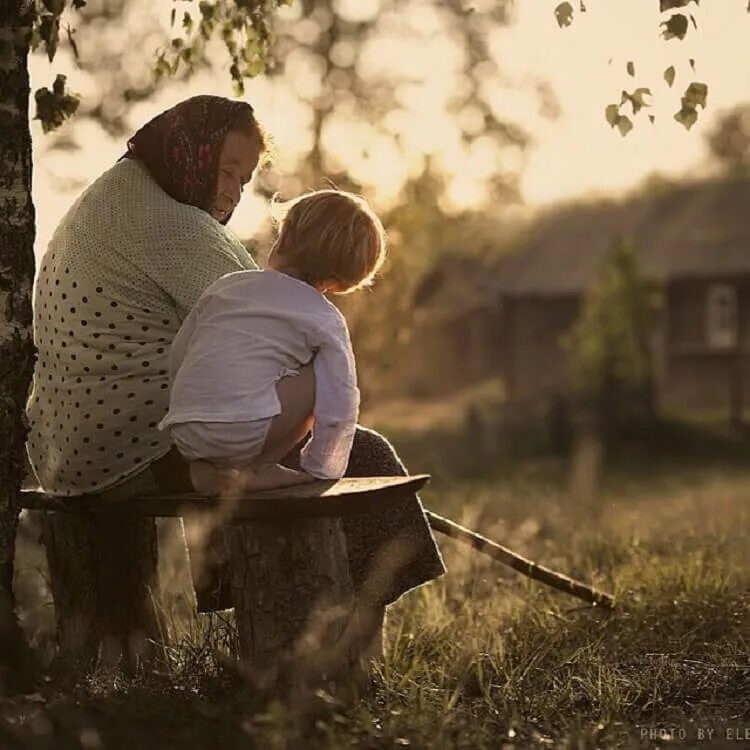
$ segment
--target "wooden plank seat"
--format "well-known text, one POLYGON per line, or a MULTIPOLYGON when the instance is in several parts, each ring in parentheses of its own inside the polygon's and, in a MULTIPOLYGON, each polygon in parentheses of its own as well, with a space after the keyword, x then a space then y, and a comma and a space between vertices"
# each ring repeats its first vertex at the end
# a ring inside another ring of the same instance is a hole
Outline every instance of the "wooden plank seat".
POLYGON ((373 643, 382 639, 382 621, 366 624, 354 595, 341 517, 394 506, 425 485, 429 475, 399 477, 368 477, 316 482, 260 492, 234 498, 212 498, 193 493, 164 494, 108 503, 92 495, 69 498, 48 496, 37 490, 21 491, 21 507, 45 512, 42 521, 50 568, 61 655, 76 661, 137 664, 154 654, 154 644, 164 640, 165 624, 153 595, 157 577, 157 545, 153 517, 196 516, 206 519, 207 537, 218 530, 228 542, 231 586, 243 670, 259 689, 274 695, 309 693, 321 684, 330 689, 361 684, 366 676, 366 657, 373 643))
POLYGON ((270 520, 337 517, 364 513, 375 508, 393 507, 410 494, 419 491, 429 479, 429 474, 407 476, 345 478, 335 481, 317 481, 295 486, 257 492, 243 496, 222 499, 203 496, 196 493, 183 493, 146 496, 125 501, 103 502, 94 495, 85 495, 73 498, 49 496, 37 490, 26 489, 21 492, 21 508, 72 513, 89 513, 101 515, 176 517, 196 512, 208 512, 228 506, 233 510, 225 522, 236 523, 251 520, 270 520))

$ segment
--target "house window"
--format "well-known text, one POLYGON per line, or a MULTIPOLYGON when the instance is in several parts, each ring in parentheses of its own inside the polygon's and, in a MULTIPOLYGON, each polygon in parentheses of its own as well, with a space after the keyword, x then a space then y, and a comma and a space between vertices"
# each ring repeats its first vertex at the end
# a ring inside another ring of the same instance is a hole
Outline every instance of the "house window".
POLYGON ((735 346, 737 342, 737 292, 733 286, 725 284, 715 284, 710 286, 707 291, 707 339, 709 347, 719 349, 730 348, 735 346))

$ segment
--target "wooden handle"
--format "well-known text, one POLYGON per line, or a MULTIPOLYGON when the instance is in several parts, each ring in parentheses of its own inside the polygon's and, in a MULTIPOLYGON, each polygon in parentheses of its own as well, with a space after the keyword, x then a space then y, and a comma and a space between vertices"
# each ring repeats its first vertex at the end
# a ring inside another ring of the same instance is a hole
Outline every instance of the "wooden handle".
POLYGON ((467 544, 479 551, 484 553, 532 579, 605 609, 614 609, 614 601, 612 596, 588 586, 565 575, 538 564, 517 554, 497 543, 448 519, 429 511, 425 511, 431 527, 437 531, 467 544))

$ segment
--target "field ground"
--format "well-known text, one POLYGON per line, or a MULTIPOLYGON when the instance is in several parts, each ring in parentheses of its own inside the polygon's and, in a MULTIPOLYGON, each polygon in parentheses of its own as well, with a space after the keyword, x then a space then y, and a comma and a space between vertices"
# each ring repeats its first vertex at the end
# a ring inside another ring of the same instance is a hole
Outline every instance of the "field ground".
MULTIPOLYGON (((324 702, 302 740, 280 706, 259 707, 212 657, 211 647, 231 642, 231 620, 183 621, 182 640, 174 649, 174 673, 128 680, 117 674, 54 675, 35 695, 0 702, 0 748, 223 748, 352 747, 479 748, 550 747, 584 748, 680 746, 709 748, 750 746, 750 439, 673 421, 643 439, 627 441, 608 461, 599 481, 585 497, 573 490, 567 460, 538 450, 542 440, 531 435, 509 441, 486 411, 463 418, 465 402, 458 409, 445 405, 432 421, 414 405, 374 412, 371 419, 388 431, 414 471, 431 471, 435 477, 423 495, 424 506, 474 528, 525 555, 614 593, 618 604, 614 613, 601 612, 522 578, 450 540, 439 538, 450 572, 443 580, 411 593, 388 611, 386 661, 375 675, 373 696, 351 709, 324 702)), ((38 604, 26 614, 43 624, 38 604)))

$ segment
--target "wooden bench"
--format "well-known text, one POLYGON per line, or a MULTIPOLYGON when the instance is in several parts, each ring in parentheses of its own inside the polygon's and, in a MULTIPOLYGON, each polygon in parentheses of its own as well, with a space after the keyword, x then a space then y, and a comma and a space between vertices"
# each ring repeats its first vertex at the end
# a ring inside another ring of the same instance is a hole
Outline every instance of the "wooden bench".
POLYGON ((164 633, 150 590, 155 578, 155 539, 152 522, 140 527, 138 522, 155 517, 199 516, 212 526, 222 525, 229 540, 231 585, 242 662, 249 666, 257 687, 278 693, 298 684, 310 685, 363 673, 363 651, 342 523, 344 516, 395 506, 425 485, 428 475, 401 477, 344 478, 338 481, 322 481, 233 498, 209 498, 192 493, 149 496, 118 502, 104 502, 92 495, 72 499, 48 496, 38 491, 23 490, 20 504, 26 509, 46 511, 45 540, 49 556, 64 568, 84 550, 83 575, 78 570, 53 586, 61 651, 73 658, 103 658, 108 663, 117 662, 123 655, 137 662, 164 633))
MULTIPOLYGON (((66 581, 54 594, 61 651, 90 658, 94 652, 105 655, 105 662, 144 651, 142 634, 157 641, 162 635, 151 596, 144 597, 156 574, 155 563, 144 566, 156 547, 156 539, 141 528, 123 536, 123 526, 154 517, 204 517, 211 524, 225 527, 230 538, 230 569, 241 660, 250 666, 255 683, 264 689, 283 690, 293 683, 314 684, 324 679, 363 674, 362 649, 342 522, 342 517, 395 506, 426 485, 428 474, 403 477, 346 478, 333 482, 317 482, 235 498, 209 498, 193 493, 153 496, 105 503, 93 496, 71 499, 51 497, 30 489, 21 493, 22 508, 51 512, 47 516, 76 519, 63 541, 48 531, 46 542, 48 556, 62 560, 82 549, 93 550, 86 573, 92 580, 90 592, 78 581, 66 581)), ((479 534, 427 510, 425 516, 433 529, 467 544, 524 575, 604 609, 614 607, 613 597, 528 559, 479 534)))

